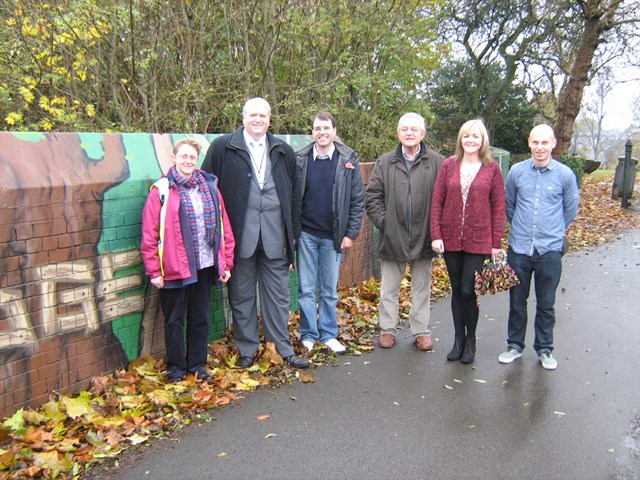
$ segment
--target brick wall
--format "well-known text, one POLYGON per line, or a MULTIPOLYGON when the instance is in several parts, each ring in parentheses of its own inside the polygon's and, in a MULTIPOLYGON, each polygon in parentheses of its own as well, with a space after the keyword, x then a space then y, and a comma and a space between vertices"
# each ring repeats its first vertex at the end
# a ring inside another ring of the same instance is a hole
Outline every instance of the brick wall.
MULTIPOLYGON (((185 135, 66 133, 0 133, 0 387, 0 415, 9 416, 22 405, 40 405, 55 391, 75 391, 86 388, 91 376, 110 373, 142 354, 164 355, 163 326, 156 291, 148 286, 139 254, 141 213, 150 185, 169 168, 172 144, 185 135)), ((377 257, 374 250, 373 229, 365 216, 362 231, 353 248, 344 258, 340 283, 346 285, 363 280, 375 273, 377 257)), ((211 295, 210 340, 219 338, 227 327, 228 313, 225 289, 215 289, 211 295)), ((308 136, 280 136, 297 150, 309 142, 308 136)), ((206 148, 216 135, 193 135, 206 148)), ((296 307, 296 277, 291 280, 292 308, 296 307)), ((365 184, 373 166, 364 164, 362 170, 365 184)))
MULTIPOLYGON (((340 286, 348 286, 362 281, 374 275, 379 275, 380 271, 380 262, 377 253, 377 231, 365 213, 363 220, 362 227, 359 235, 354 244, 354 248, 349 251, 343 256, 343 260, 341 265, 339 283, 340 286)), ((361 165, 361 173, 365 189, 375 163, 365 163, 361 165)))

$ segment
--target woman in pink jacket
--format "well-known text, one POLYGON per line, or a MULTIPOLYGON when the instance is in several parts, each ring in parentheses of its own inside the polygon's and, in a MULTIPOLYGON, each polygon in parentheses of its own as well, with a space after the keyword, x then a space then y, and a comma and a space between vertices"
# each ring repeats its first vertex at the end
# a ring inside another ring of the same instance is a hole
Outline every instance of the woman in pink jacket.
POLYGON ((490 157, 488 133, 481 120, 470 120, 461 127, 458 135, 455 155, 444 161, 437 176, 432 199, 430 230, 433 250, 444 255, 452 290, 451 305, 455 334, 454 346, 447 356, 450 361, 459 360, 463 363, 471 363, 475 360, 476 344, 476 330, 479 314, 477 299, 474 288, 475 272, 481 271, 485 258, 489 255, 496 256, 502 254, 501 245, 505 220, 505 192, 500 166, 490 157))
POLYGON ((195 140, 187 138, 176 143, 172 157, 174 164, 166 175, 152 186, 142 214, 142 235, 141 252, 146 271, 152 285, 159 289, 159 298, 165 318, 165 344, 167 359, 167 380, 171 382, 181 381, 187 374, 194 374, 200 380, 206 381, 211 378, 205 368, 207 360, 209 316, 209 303, 211 288, 215 283, 227 282, 231 275, 235 242, 215 176, 197 169, 200 146, 195 140), (185 313, 187 324, 187 345, 185 353, 184 330, 185 313))

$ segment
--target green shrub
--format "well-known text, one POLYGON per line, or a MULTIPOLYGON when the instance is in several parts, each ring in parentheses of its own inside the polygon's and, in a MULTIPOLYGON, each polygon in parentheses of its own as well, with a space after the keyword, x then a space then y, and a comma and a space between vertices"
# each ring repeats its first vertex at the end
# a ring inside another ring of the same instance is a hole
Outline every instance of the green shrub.
POLYGON ((583 176, 584 176, 584 166, 586 159, 585 157, 573 155, 564 155, 560 157, 560 161, 572 169, 577 179, 578 187, 581 188, 583 176))

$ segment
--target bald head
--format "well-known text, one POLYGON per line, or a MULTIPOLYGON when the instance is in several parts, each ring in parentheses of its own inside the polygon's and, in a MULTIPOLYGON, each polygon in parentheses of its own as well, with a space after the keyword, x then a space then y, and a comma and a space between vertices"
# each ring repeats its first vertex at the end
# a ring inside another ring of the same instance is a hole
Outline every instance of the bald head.
POLYGON ((536 126, 531 130, 528 141, 534 163, 538 166, 545 166, 550 162, 552 150, 556 145, 556 139, 553 129, 547 125, 542 124, 536 126))
POLYGON ((532 135, 533 136, 537 135, 538 136, 543 135, 555 139, 555 135, 553 130, 549 125, 543 124, 541 124, 536 126, 531 130, 530 135, 530 139, 532 135))

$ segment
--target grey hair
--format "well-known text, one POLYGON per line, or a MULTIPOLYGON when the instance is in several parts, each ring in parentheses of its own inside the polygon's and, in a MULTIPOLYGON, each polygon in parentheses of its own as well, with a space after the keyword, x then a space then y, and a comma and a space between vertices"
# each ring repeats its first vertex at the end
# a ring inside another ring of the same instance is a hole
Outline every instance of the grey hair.
POLYGON ((243 116, 245 116, 249 108, 253 106, 257 106, 266 109, 270 117, 271 114, 271 108, 268 102, 264 98, 260 97, 255 97, 250 99, 244 104, 243 109, 243 116))
POLYGON ((400 117, 398 124, 398 130, 400 129, 400 125, 401 125, 403 121, 409 119, 418 120, 420 127, 423 132, 426 132, 426 123, 424 117, 423 117, 417 113, 413 112, 409 112, 404 114, 400 117))

